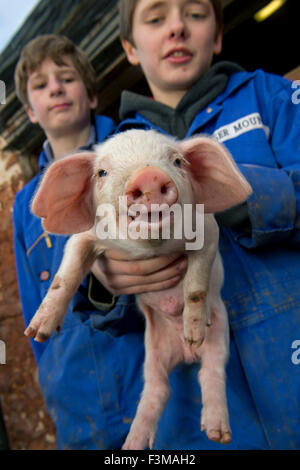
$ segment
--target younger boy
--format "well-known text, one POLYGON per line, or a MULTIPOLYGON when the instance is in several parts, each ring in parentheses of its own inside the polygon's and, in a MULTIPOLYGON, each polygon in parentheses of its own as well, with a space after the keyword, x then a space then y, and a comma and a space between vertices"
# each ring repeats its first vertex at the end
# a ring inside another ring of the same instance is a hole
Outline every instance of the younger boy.
MULTIPOLYGON (((233 439, 227 449, 298 449, 300 445, 299 419, 300 415, 299 399, 300 389, 296 368, 291 359, 293 342, 300 336, 300 291, 299 287, 300 243, 300 185, 300 154, 299 141, 300 107, 293 104, 291 98, 292 90, 289 81, 260 70, 249 73, 232 63, 222 62, 212 65, 213 56, 221 51, 222 31, 220 0, 120 0, 121 28, 122 43, 130 64, 141 65, 154 99, 127 92, 122 95, 120 116, 123 120, 118 129, 121 131, 132 127, 151 128, 183 138, 197 133, 209 133, 226 145, 254 190, 247 203, 216 216, 220 226, 220 247, 225 269, 224 299, 227 305, 231 328, 230 358, 227 370, 227 386, 229 410, 233 439)), ((159 424, 154 448, 179 449, 225 449, 221 445, 210 442, 200 430, 201 400, 194 366, 181 366, 171 374, 172 393, 169 404, 159 424)), ((109 289, 109 280, 119 278, 109 258, 106 284, 109 289)))
MULTIPOLYGON (((65 37, 53 35, 45 35, 32 40, 23 50, 15 72, 15 78, 17 94, 24 106, 29 119, 35 124, 39 124, 45 132, 47 139, 44 144, 44 148, 39 158, 39 174, 17 194, 14 209, 16 253, 20 290, 26 324, 40 302, 42 293, 46 290, 53 272, 49 269, 54 260, 56 236, 53 238, 42 230, 41 221, 30 213, 30 202, 40 181, 43 170, 53 161, 63 157, 79 148, 91 146, 98 141, 105 139, 114 128, 114 124, 108 117, 93 115, 97 105, 96 82, 95 74, 84 53, 65 37), (30 269, 26 270, 24 264, 30 263, 30 269), (36 285, 36 297, 32 294, 36 285), (31 279, 29 274, 38 275, 31 279), (42 247, 42 253, 38 252, 42 247)), ((32 342, 37 359, 46 346, 32 342)))

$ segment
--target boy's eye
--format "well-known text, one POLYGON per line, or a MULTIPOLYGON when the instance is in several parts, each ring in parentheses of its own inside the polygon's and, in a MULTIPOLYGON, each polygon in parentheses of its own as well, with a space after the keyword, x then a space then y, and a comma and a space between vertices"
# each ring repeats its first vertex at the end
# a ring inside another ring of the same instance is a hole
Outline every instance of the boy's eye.
POLYGON ((154 17, 147 20, 148 25, 149 24, 156 24, 162 21, 163 18, 161 17, 154 17))
POLYGON ((98 171, 98 176, 101 177, 107 176, 107 174, 108 174, 106 170, 102 169, 98 171))
POLYGON ((63 77, 61 80, 64 82, 69 83, 74 81, 74 77, 63 77))
POLYGON ((207 16, 203 13, 197 12, 190 11, 192 12, 188 12, 187 15, 188 16, 194 19, 202 19, 206 17, 207 16))
POLYGON ((43 89, 46 85, 46 83, 44 82, 40 82, 42 83, 38 83, 34 84, 32 88, 35 89, 43 89))

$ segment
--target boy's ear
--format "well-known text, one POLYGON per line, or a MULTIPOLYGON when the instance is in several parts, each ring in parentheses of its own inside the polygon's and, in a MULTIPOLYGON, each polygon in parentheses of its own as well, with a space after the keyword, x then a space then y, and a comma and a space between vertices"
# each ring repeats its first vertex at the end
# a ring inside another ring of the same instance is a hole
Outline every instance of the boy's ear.
POLYGON ((128 61, 133 65, 139 65, 139 60, 137 56, 135 47, 129 41, 125 39, 123 39, 121 40, 122 46, 126 54, 128 61))
POLYGON ((26 104, 25 107, 26 114, 27 114, 30 120, 33 124, 38 124, 38 120, 33 110, 30 106, 31 105, 26 104))
POLYGON ((219 55, 221 53, 222 49, 223 32, 223 28, 221 27, 217 35, 215 40, 214 51, 214 55, 219 55))
POLYGON ((91 98, 89 98, 89 102, 90 108, 91 110, 95 110, 97 107, 98 103, 98 99, 97 95, 95 95, 91 98))

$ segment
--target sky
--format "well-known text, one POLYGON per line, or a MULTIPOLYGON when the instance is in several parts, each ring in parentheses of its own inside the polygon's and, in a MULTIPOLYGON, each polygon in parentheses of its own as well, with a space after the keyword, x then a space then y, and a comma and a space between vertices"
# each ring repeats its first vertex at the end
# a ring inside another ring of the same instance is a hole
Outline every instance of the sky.
POLYGON ((38 4, 40 0, 0 0, 0 53, 18 30, 23 23, 29 13, 30 13, 34 6, 38 4))

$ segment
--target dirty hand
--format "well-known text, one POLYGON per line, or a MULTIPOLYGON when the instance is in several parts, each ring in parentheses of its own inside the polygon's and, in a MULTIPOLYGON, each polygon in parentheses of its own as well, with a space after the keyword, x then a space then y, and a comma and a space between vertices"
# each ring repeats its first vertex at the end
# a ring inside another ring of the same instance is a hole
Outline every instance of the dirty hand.
POLYGON ((91 270, 96 277, 108 291, 115 295, 126 294, 134 294, 167 289, 176 285, 183 277, 185 273, 187 265, 187 260, 185 255, 172 255, 156 257, 148 259, 137 260, 128 254, 117 250, 107 250, 104 255, 98 258, 94 263, 91 270))

